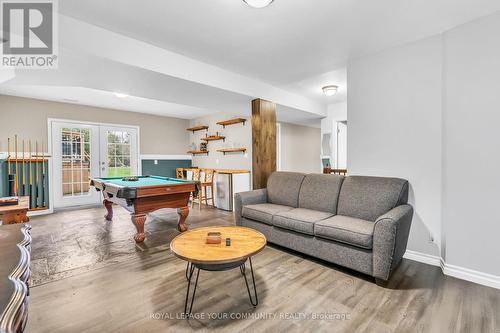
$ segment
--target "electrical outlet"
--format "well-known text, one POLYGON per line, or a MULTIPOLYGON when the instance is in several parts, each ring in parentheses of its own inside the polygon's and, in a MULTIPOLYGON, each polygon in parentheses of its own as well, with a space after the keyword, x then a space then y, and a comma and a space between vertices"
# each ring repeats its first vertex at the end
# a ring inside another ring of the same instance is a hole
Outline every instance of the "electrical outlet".
POLYGON ((158 165, 158 160, 154 160, 154 164, 157 165, 158 165))

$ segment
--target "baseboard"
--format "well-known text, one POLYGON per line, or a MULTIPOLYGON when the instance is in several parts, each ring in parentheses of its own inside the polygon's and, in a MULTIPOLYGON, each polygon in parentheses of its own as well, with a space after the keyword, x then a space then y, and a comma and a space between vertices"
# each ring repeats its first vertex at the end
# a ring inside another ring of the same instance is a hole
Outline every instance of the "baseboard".
POLYGON ((483 285, 494 288, 500 289, 500 276, 497 276, 482 272, 444 263, 443 273, 446 275, 483 285))
POLYGON ((441 258, 437 256, 430 255, 414 251, 408 250, 407 250, 403 257, 411 260, 427 264, 434 266, 441 266, 441 258))
POLYGON ((458 266, 445 263, 443 259, 440 257, 414 251, 407 250, 404 256, 404 258, 430 265, 440 267, 445 275, 475 283, 497 289, 500 289, 500 276, 498 276, 473 270, 458 266))

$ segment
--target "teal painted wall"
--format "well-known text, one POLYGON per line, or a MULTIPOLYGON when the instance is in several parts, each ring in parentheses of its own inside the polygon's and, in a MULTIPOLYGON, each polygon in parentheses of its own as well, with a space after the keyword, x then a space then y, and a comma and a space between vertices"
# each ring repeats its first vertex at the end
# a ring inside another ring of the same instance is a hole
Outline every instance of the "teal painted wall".
POLYGON ((188 168, 192 167, 192 160, 157 160, 158 164, 154 164, 155 160, 142 160, 142 175, 154 175, 159 176, 170 177, 175 178, 176 174, 176 168, 188 168))
POLYGON ((7 162, 4 160, 0 160, 0 197, 3 197, 8 196, 8 177, 7 162))
MULTIPOLYGON (((47 163, 44 164, 45 170, 44 186, 42 189, 42 164, 38 163, 36 167, 34 162, 31 166, 31 171, 34 184, 35 176, 35 168, 38 168, 39 179, 38 190, 38 198, 34 198, 35 189, 35 185, 30 186, 26 183, 24 195, 31 196, 31 201, 30 203, 31 207, 41 207, 45 201, 45 206, 48 206, 49 198, 49 190, 48 167, 47 163), (41 196, 43 192, 44 201, 41 196)), ((7 160, 0 160, 0 197, 4 197, 9 195, 8 188, 8 179, 7 160)), ((25 162, 24 171, 26 175, 26 182, 29 183, 29 164, 25 162)), ((18 179, 18 187, 21 192, 22 186, 22 179, 21 175, 18 179)), ((19 170, 19 174, 22 175, 23 164, 20 162, 18 166, 19 170)), ((11 170, 14 170, 14 165, 11 165, 11 170)))

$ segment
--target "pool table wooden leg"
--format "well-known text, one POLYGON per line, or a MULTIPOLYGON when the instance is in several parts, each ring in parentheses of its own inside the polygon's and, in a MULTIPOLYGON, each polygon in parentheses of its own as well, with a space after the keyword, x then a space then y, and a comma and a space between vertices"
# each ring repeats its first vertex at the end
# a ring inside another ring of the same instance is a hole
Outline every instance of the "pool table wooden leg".
POLYGON ((189 214, 189 207, 187 206, 179 208, 178 207, 177 211, 179 215, 178 229, 180 232, 184 232, 188 230, 188 227, 186 223, 185 222, 189 214))
POLYGON ((136 242, 136 243, 140 243, 144 241, 145 237, 144 230, 144 226, 146 219, 146 214, 133 214, 131 217, 132 221, 136 228, 137 232, 134 238, 136 242))
POLYGON ((113 215, 113 213, 112 202, 107 200, 108 199, 104 199, 103 203, 105 207, 107 210, 107 214, 104 216, 107 221, 112 221, 113 215))

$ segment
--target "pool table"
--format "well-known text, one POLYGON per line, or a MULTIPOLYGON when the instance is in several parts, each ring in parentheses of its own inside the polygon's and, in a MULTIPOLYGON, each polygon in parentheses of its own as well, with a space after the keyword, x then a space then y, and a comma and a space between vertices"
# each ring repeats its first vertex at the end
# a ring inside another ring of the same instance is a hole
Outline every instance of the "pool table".
POLYGON ((136 180, 126 180, 122 177, 104 178, 96 178, 91 180, 90 185, 94 187, 98 191, 102 191, 104 199, 103 203, 108 212, 105 216, 106 220, 111 221, 113 217, 113 212, 112 203, 118 204, 130 211, 132 221, 136 228, 137 232, 134 237, 135 241, 139 244, 145 240, 144 227, 146 219, 146 214, 164 208, 176 208, 179 215, 178 230, 182 232, 186 231, 188 227, 185 222, 189 212, 188 203, 191 192, 197 193, 200 189, 200 182, 179 179, 155 176, 138 176, 136 180))

